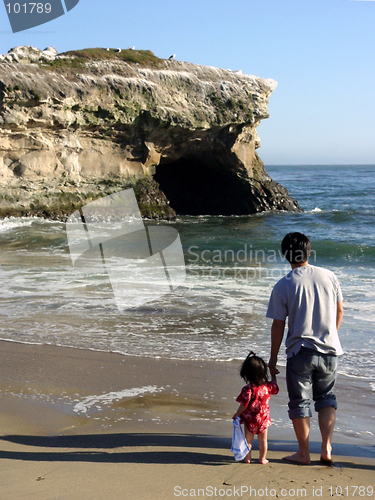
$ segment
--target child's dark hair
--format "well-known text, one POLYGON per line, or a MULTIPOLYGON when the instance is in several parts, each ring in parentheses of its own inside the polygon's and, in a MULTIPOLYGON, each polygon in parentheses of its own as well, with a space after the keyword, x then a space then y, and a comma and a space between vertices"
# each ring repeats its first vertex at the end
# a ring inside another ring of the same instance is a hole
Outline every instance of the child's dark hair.
POLYGON ((247 383, 252 383, 257 386, 261 385, 268 382, 268 376, 267 365, 263 359, 259 357, 252 351, 251 351, 246 358, 241 366, 240 375, 247 383))

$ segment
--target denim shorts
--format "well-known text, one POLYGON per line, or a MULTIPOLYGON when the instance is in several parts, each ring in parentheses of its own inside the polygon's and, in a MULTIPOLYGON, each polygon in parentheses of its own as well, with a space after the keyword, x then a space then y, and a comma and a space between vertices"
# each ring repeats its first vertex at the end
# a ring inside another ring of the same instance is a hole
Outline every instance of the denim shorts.
POLYGON ((315 410, 318 411, 326 407, 333 407, 337 409, 336 397, 332 391, 336 380, 337 368, 337 356, 325 354, 319 352, 313 349, 302 347, 298 353, 287 360, 286 380, 289 398, 289 418, 293 419, 313 416, 310 409, 310 392, 312 386, 312 393, 315 404, 315 410))

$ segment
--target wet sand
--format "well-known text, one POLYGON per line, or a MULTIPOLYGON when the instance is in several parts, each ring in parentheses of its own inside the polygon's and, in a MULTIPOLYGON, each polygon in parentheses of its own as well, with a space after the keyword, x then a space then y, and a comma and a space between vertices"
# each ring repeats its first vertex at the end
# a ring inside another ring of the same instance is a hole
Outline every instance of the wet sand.
POLYGON ((314 414, 311 437, 312 464, 308 466, 290 465, 281 458, 297 449, 294 434, 286 414, 286 394, 284 376, 279 377, 280 393, 271 399, 271 414, 274 424, 269 430, 269 464, 262 466, 256 462, 258 454, 255 444, 252 464, 236 463, 230 451, 232 423, 230 418, 237 406, 235 399, 243 384, 238 374, 238 362, 222 363, 129 357, 116 354, 49 346, 0 342, 0 382, 1 398, 0 487, 2 500, 27 498, 50 499, 165 499, 181 497, 240 498, 329 498, 342 496, 354 498, 374 498, 375 482, 374 402, 373 394, 357 381, 349 379, 339 380, 337 387, 339 407, 334 443, 334 468, 319 464, 319 435, 314 414))

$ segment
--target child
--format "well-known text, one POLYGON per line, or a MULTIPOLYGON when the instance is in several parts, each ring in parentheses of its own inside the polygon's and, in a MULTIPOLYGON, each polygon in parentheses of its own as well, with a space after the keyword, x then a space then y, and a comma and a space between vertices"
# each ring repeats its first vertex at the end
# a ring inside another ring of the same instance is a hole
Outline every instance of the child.
POLYGON ((271 425, 271 421, 269 413, 269 401, 271 394, 277 394, 279 391, 276 381, 276 376, 272 375, 272 381, 268 383, 267 366, 264 360, 256 355, 251 351, 243 363, 240 371, 240 375, 247 383, 236 400, 240 405, 237 411, 232 418, 240 417, 240 423, 245 425, 245 437, 250 449, 250 451, 244 459, 245 463, 251 463, 251 451, 254 434, 258 434, 259 448, 259 464, 268 464, 266 457, 267 451, 267 428, 271 425))

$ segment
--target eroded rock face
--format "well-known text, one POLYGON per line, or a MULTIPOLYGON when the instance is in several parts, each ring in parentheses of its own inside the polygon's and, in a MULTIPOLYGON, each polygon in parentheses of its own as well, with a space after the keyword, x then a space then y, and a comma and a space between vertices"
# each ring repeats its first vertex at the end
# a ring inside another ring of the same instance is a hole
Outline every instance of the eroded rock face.
POLYGON ((268 117, 267 105, 269 96, 276 86, 275 82, 227 70, 159 59, 145 51, 123 51, 119 54, 101 49, 58 55, 52 46, 42 51, 31 47, 17 47, 4 56, 0 56, 0 180, 1 188, 0 207, 5 215, 11 213, 70 212, 83 203, 102 195, 134 185, 144 214, 153 217, 172 218, 175 212, 187 214, 250 214, 265 210, 300 210, 296 201, 289 197, 288 192, 268 176, 255 150, 261 145, 255 129, 261 120, 268 117))

